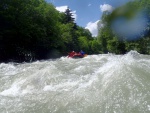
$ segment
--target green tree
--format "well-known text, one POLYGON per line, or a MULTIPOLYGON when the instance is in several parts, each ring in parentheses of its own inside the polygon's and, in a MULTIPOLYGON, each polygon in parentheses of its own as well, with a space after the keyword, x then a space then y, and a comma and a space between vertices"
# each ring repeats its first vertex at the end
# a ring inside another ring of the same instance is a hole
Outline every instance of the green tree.
POLYGON ((89 49, 88 41, 87 37, 82 36, 78 38, 78 41, 80 46, 80 50, 83 50, 87 52, 89 49))
POLYGON ((1 29, 0 27, 1 32, 0 36, 2 45, 1 48, 1 54, 3 54, 3 58, 1 58, 1 60, 14 59, 22 61, 34 58, 37 59, 45 58, 46 57, 49 50, 53 48, 57 48, 59 45, 59 28, 58 24, 59 22, 58 11, 56 11, 55 7, 51 4, 46 3, 44 0, 10 0, 2 0, 0 4, 0 17, 1 29))
POLYGON ((97 54, 103 53, 102 52, 102 47, 99 42, 95 39, 96 40, 91 41, 91 47, 92 53, 97 54))
POLYGON ((68 6, 65 12, 65 16, 66 14, 65 19, 66 23, 67 23, 71 22, 74 23, 75 19, 74 17, 73 19, 73 15, 70 9, 69 8, 68 6))

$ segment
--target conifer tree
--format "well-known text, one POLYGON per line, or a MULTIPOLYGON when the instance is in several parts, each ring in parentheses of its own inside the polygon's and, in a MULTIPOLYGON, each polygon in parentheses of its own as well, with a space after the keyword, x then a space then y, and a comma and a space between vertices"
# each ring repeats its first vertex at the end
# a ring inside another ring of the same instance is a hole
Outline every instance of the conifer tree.
POLYGON ((69 22, 74 23, 75 19, 74 17, 73 19, 73 15, 70 9, 69 8, 68 6, 65 12, 66 18, 65 17, 66 23, 71 23, 69 22))

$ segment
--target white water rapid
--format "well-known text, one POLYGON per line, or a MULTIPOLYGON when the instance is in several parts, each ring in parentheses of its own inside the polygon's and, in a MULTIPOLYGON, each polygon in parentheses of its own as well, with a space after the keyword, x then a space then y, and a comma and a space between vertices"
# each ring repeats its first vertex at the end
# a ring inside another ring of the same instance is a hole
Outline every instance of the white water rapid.
POLYGON ((24 63, 20 64, 12 63, 1 63, 0 66, 0 113, 150 113, 150 55, 143 55, 139 54, 135 51, 132 51, 124 55, 103 54, 97 55, 90 55, 84 58, 80 59, 75 59, 67 58, 63 57, 55 60, 39 61, 31 63, 24 63))

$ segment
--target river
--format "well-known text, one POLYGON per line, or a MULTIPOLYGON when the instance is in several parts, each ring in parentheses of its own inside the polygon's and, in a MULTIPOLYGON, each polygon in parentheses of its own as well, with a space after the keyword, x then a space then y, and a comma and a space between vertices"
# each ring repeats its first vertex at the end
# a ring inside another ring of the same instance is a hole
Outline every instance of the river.
POLYGON ((1 63, 0 66, 0 113, 150 113, 150 56, 140 54, 135 51, 131 51, 124 55, 105 54, 95 55, 90 55, 84 58, 80 59, 74 59, 63 57, 59 59, 53 60, 38 61, 30 63, 23 63, 19 64, 15 63, 1 63))

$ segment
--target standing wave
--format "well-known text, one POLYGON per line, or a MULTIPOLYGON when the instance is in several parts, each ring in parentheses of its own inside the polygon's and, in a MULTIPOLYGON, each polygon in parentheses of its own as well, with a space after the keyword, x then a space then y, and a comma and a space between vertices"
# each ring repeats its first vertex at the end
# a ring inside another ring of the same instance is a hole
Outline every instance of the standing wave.
POLYGON ((24 63, 20 64, 12 63, 0 63, 0 112, 3 113, 149 113, 150 111, 150 56, 140 54, 135 51, 131 51, 124 55, 105 54, 95 55, 90 55, 84 58, 80 59, 73 59, 64 57, 55 60, 39 61, 31 63, 24 63))

